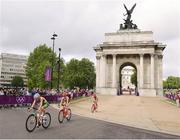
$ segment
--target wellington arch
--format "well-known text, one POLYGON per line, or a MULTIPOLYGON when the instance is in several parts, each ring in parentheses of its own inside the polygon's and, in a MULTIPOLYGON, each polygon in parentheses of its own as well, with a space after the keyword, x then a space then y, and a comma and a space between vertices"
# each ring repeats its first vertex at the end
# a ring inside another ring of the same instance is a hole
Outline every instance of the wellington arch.
POLYGON ((163 71, 162 70, 162 61, 163 55, 162 55, 165 45, 154 41, 153 38, 153 33, 150 31, 142 31, 138 30, 126 30, 120 31, 113 33, 105 33, 105 40, 102 44, 98 44, 94 49, 96 52, 96 92, 102 94, 106 94, 117 95, 118 90, 120 87, 119 74, 120 74, 119 70, 122 65, 127 64, 132 64, 136 67, 137 71, 138 91, 140 96, 154 96, 163 94, 162 75, 163 71))
POLYGON ((136 69, 137 73, 137 89, 140 96, 163 96, 163 85, 162 81, 163 77, 162 61, 163 59, 163 51, 166 45, 158 42, 154 41, 153 36, 153 31, 142 31, 138 29, 131 26, 127 26, 127 28, 123 28, 121 23, 120 28, 117 32, 105 33, 105 41, 102 43, 97 45, 94 49, 96 53, 96 92, 100 94, 104 94, 117 95, 118 91, 121 87, 120 80, 120 72, 119 72, 123 65, 132 65, 136 69))

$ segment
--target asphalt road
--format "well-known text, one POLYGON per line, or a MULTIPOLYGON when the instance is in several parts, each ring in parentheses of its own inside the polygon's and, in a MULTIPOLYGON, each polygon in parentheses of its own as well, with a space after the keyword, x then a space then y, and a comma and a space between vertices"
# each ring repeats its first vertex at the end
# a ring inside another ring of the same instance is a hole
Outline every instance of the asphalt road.
POLYGON ((26 119, 29 114, 29 113, 26 108, 6 109, 0 109, 0 138, 3 139, 9 139, 13 138, 22 139, 39 139, 37 138, 46 139, 50 138, 53 139, 57 138, 60 139, 75 139, 73 138, 80 139, 90 139, 88 138, 95 139, 93 138, 100 139, 98 138, 105 139, 112 139, 119 138, 117 139, 123 138, 123 139, 127 138, 132 139, 136 138, 137 139, 143 138, 144 139, 148 138, 149 139, 153 138, 154 139, 159 139, 161 138, 166 139, 179 138, 180 140, 180 136, 177 136, 171 135, 155 132, 135 128, 117 124, 107 122, 88 118, 82 117, 75 115, 73 115, 71 121, 69 122, 65 122, 61 124, 60 125, 57 119, 57 117, 58 111, 51 107, 50 106, 48 110, 51 114, 52 119, 51 124, 51 126, 47 129, 46 130, 41 127, 36 129, 35 130, 34 132, 30 133, 26 131, 25 127, 25 123, 26 119))

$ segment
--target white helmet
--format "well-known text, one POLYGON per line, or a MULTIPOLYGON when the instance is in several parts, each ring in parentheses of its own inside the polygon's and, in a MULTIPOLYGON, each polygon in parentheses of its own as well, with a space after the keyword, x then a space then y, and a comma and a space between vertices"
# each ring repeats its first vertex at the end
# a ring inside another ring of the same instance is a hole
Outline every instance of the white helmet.
POLYGON ((41 96, 39 95, 41 94, 37 93, 35 95, 34 93, 34 97, 33 95, 34 99, 36 99, 41 96))

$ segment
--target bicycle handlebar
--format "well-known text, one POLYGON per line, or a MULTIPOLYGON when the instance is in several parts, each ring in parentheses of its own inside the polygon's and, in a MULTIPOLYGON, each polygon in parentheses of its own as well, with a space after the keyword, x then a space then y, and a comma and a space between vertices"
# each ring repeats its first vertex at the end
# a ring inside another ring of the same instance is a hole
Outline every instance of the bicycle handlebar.
POLYGON ((33 108, 29 107, 28 107, 27 111, 28 109, 29 113, 32 109, 35 111, 39 110, 38 109, 34 107, 33 108))

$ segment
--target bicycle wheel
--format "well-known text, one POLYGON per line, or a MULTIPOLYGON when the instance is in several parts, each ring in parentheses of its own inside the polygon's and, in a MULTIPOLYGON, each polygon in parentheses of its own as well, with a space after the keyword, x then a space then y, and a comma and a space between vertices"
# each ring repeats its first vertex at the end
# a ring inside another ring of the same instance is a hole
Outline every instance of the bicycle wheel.
POLYGON ((64 119, 64 111, 62 110, 60 110, 58 115, 58 119, 59 123, 62 123, 64 119))
POLYGON ((50 125, 51 123, 51 117, 50 113, 46 112, 43 117, 42 120, 42 124, 43 128, 47 129, 50 125))
POLYGON ((34 114, 30 114, 26 120, 26 130, 29 132, 35 131, 33 130, 36 128, 37 122, 37 118, 34 114))
POLYGON ((95 109, 95 105, 93 104, 91 108, 91 112, 94 113, 95 109))
POLYGON ((68 122, 69 120, 70 122, 71 116, 71 110, 72 109, 68 108, 67 113, 68 113, 68 117, 66 118, 68 122))

